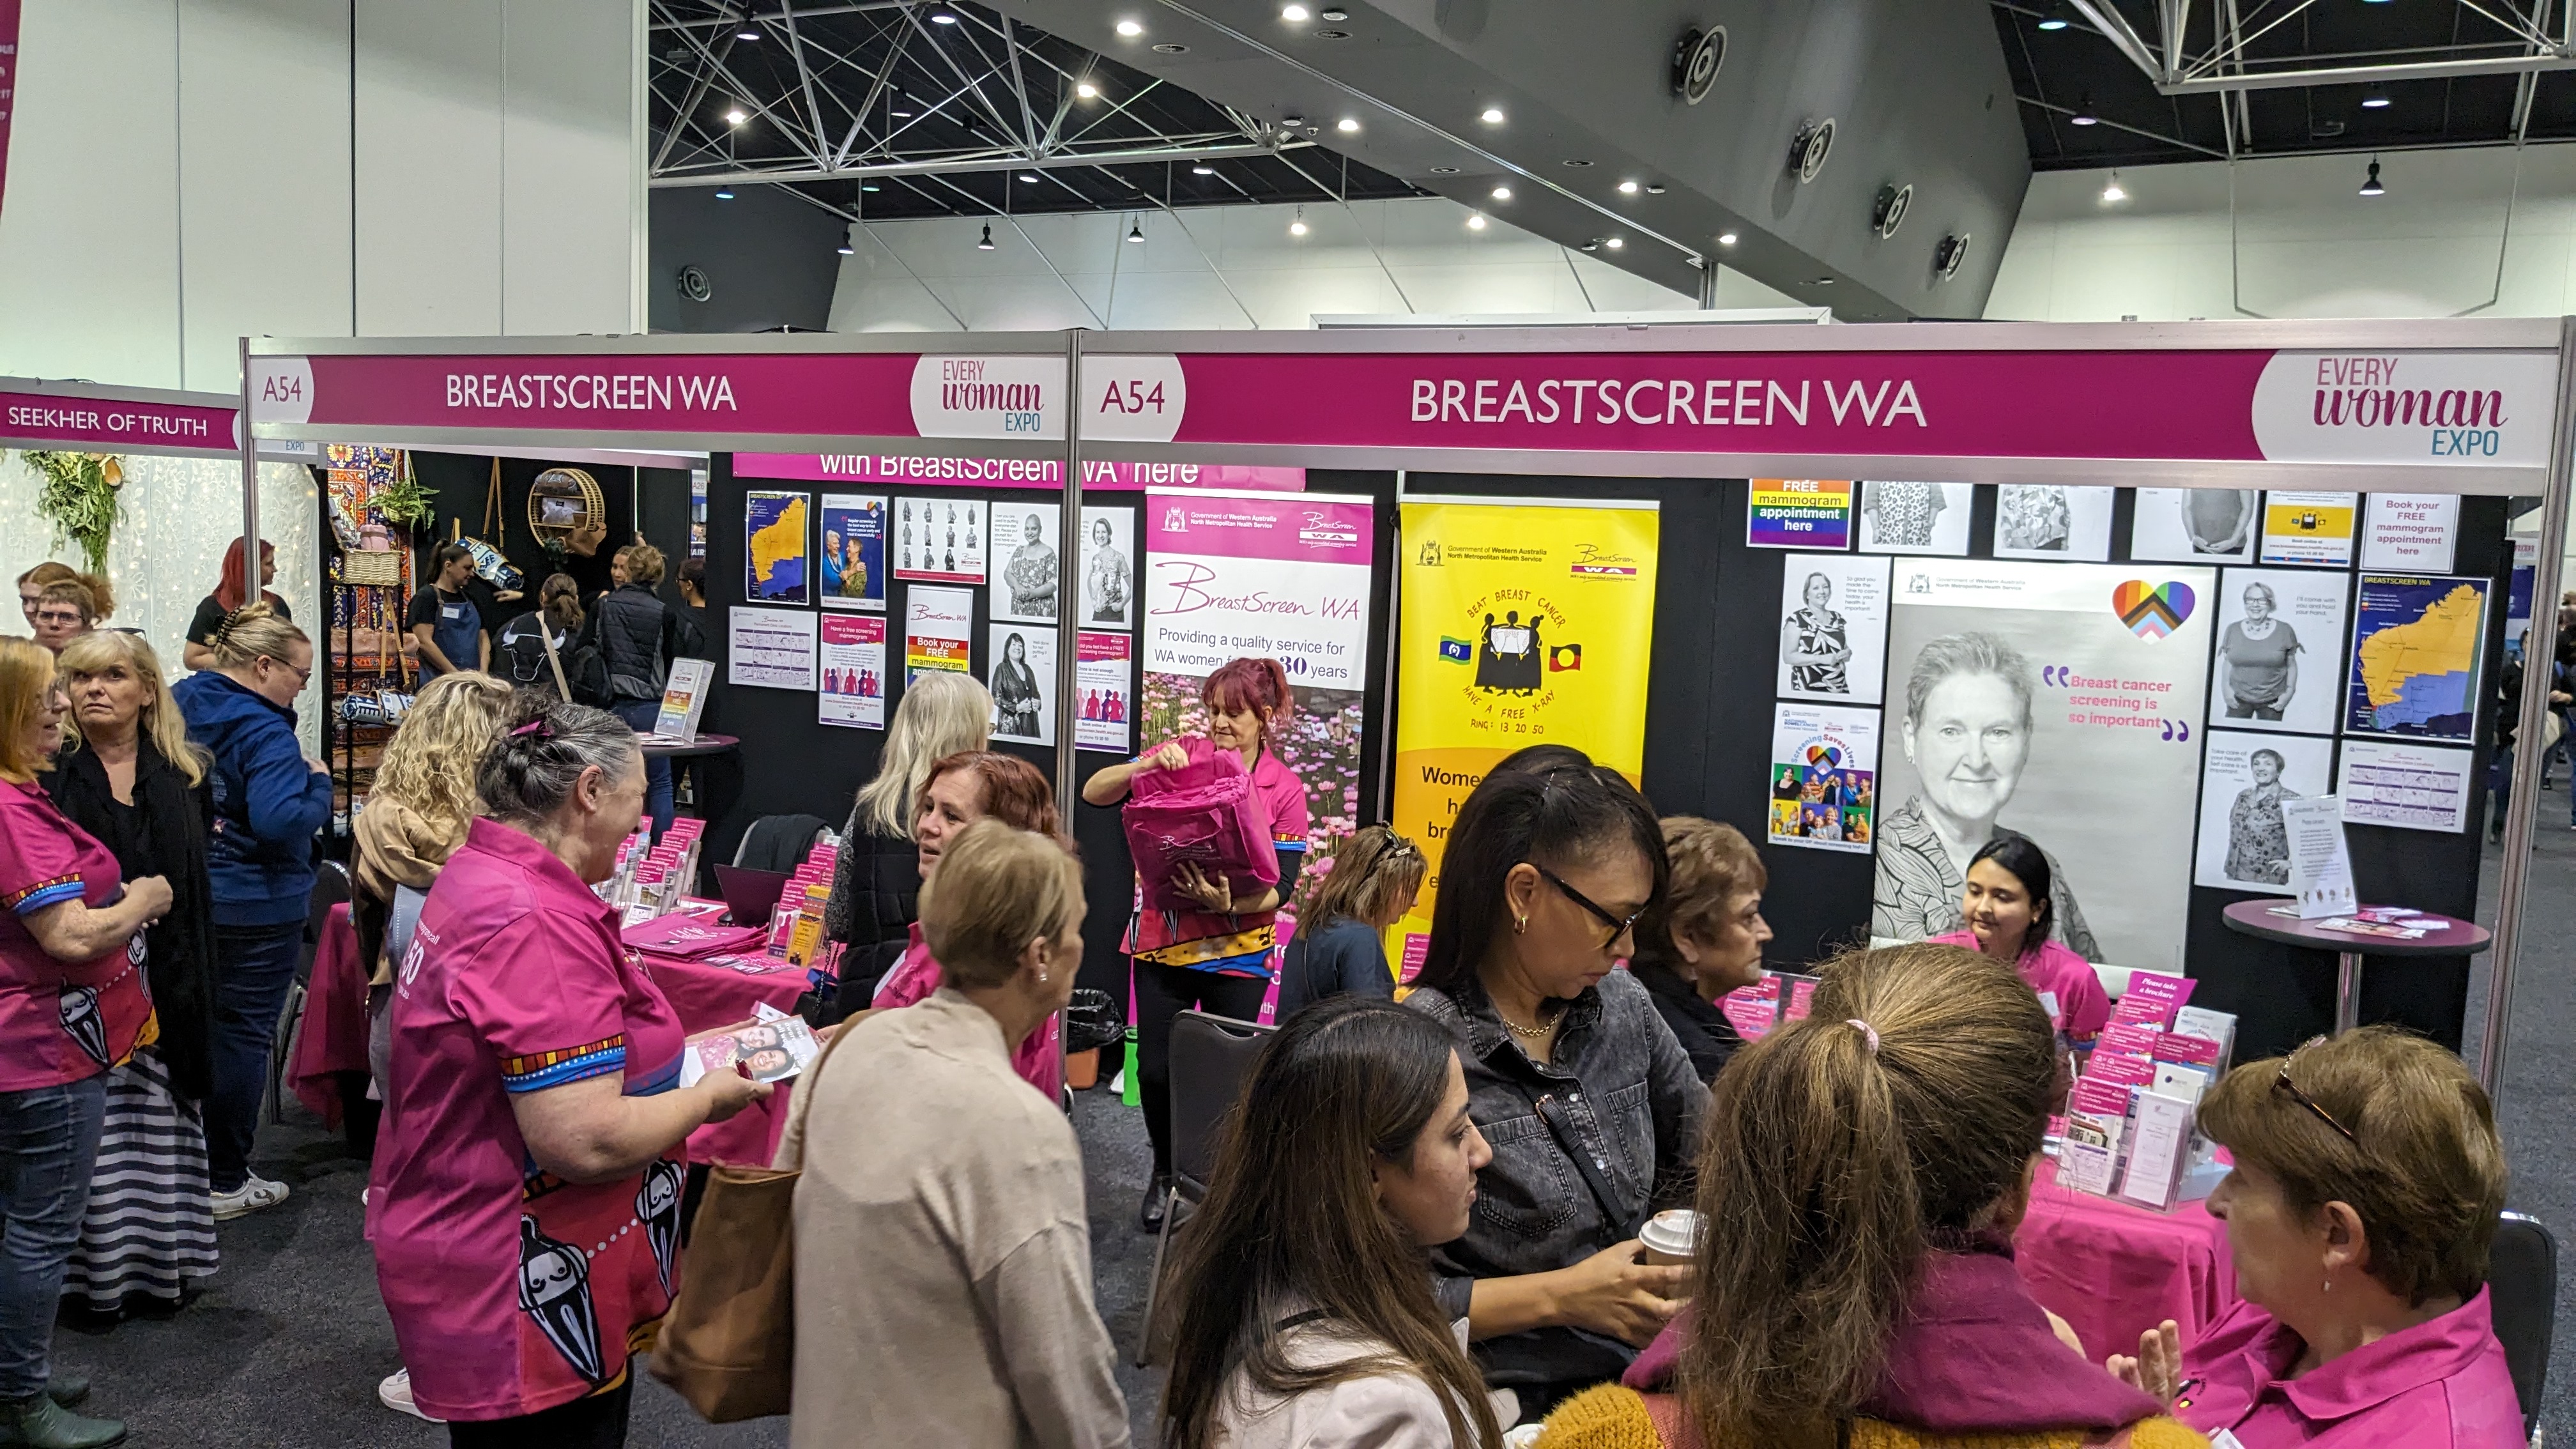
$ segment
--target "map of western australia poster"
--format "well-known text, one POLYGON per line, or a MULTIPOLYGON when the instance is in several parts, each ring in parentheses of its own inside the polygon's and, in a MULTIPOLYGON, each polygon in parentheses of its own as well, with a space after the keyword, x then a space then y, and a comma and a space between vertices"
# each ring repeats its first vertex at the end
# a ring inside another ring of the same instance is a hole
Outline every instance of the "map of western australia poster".
POLYGON ((2367 574, 2360 576, 2346 706, 2347 732, 2466 742, 2472 737, 2478 702, 2489 581, 2476 578, 2367 574))
POLYGON ((801 493, 751 491, 745 495, 747 549, 746 598, 752 603, 805 605, 811 602, 809 542, 809 498, 801 493))

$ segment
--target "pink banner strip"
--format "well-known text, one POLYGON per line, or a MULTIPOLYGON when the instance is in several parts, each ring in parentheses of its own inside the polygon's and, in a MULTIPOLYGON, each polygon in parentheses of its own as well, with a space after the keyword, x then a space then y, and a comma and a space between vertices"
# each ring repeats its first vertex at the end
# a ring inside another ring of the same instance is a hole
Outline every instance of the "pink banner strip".
POLYGON ((128 447, 167 451, 236 452, 235 409, 216 407, 0 391, 0 438, 12 446, 62 447, 104 451, 128 447))
MULTIPOLYGON (((741 452, 734 455, 733 472, 738 477, 911 486, 947 486, 1061 488, 1062 460, 841 454, 804 454, 741 452)), ((1179 463, 1100 462, 1084 465, 1085 491, 1135 491, 1160 487, 1220 488, 1298 492, 1305 488, 1306 472, 1303 468, 1179 463)))
POLYGON ((333 427, 460 428, 550 433, 917 436, 908 394, 916 361, 910 354, 619 354, 596 355, 346 356, 318 354, 302 359, 258 359, 257 422, 333 427))
POLYGON ((1155 492, 1147 497, 1148 553, 1200 555, 1370 565, 1374 554, 1373 510, 1368 502, 1302 497, 1234 497, 1155 492))

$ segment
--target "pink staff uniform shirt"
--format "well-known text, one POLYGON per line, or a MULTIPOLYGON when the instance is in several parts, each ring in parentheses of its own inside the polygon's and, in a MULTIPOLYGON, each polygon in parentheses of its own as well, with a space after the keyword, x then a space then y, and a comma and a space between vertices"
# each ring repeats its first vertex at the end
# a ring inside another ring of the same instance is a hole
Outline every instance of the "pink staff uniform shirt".
POLYGON ((676 1288, 685 1149, 677 1144, 639 1173, 607 1184, 568 1183, 536 1167, 513 1117, 512 1096, 619 1073, 627 1096, 654 1094, 676 1086, 684 1033, 671 1006, 618 936, 619 915, 533 837, 477 819, 432 888, 394 986, 389 1089, 371 1176, 368 1222, 383 1295, 419 1407, 444 1419, 470 1421, 523 1416, 615 1387, 626 1378, 630 1354, 650 1348, 676 1288))
MULTIPOLYGON (((1184 911, 1138 910, 1121 947, 1135 958, 1160 964, 1264 978, 1271 976, 1277 910, 1223 914, 1184 911)), ((1310 814, 1303 781, 1265 747, 1249 771, 1253 792, 1271 815, 1274 848, 1283 855, 1301 858, 1309 844, 1310 814)), ((1216 749, 1204 736, 1179 739, 1191 765, 1205 763, 1216 749)))
POLYGON ((2205 1435, 2231 1432, 2243 1449, 2358 1449, 2405 1445, 2405 1449, 2519 1449, 2525 1442, 2523 1415, 2502 1347, 2493 1331, 2488 1290, 2482 1289, 2459 1308, 2350 1352, 2294 1379, 2282 1378, 2305 1349, 2299 1337, 2254 1303, 2240 1303, 2184 1354, 2184 1378, 2203 1382, 2176 1403, 2175 1416, 2205 1435))
POLYGON ((94 908, 109 905, 124 894, 120 868, 107 847, 63 815, 39 786, 0 780, 0 1091, 16 1091, 81 1082, 129 1056, 152 1011, 142 969, 146 941, 142 932, 93 959, 76 963, 59 961, 45 952, 27 927, 25 918, 72 900, 94 908))
MULTIPOLYGON (((2098 1035, 2110 1019, 2111 1003, 2090 962, 2052 938, 2043 940, 2033 949, 2025 949, 2016 965, 2020 975, 2037 992, 2051 995, 2056 1005, 2057 1024, 2071 1040, 2086 1041, 2098 1035)), ((1965 929, 1930 939, 1933 943, 1958 945, 1975 952, 1981 948, 1973 932, 1965 929)))
MULTIPOLYGON (((930 997, 942 984, 943 970, 932 957, 919 922, 909 926, 910 943, 906 951, 878 983, 871 1004, 871 1009, 895 1009, 910 1006, 930 997)), ((1013 1068, 1050 1102, 1061 1101, 1063 1081, 1060 1015, 1050 1015, 1044 1024, 1012 1049, 1013 1068)))

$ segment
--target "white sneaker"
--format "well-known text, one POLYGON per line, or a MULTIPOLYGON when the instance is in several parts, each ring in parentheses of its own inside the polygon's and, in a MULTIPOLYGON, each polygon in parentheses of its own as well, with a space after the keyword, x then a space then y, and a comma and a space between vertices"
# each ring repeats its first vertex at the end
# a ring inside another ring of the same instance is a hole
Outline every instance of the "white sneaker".
POLYGON ((387 1408, 433 1424, 446 1422, 428 1414, 417 1406, 413 1396, 408 1368, 398 1371, 382 1380, 377 1392, 381 1403, 387 1408))
POLYGON ((231 1192, 211 1194, 212 1216, 219 1221, 231 1220, 280 1204, 290 1195, 289 1186, 252 1175, 247 1176, 242 1187, 231 1192))

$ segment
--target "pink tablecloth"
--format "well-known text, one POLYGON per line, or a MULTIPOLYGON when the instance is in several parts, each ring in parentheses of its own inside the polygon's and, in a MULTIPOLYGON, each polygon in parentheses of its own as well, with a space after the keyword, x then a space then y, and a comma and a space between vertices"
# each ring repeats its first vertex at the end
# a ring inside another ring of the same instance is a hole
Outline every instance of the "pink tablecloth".
POLYGON ((2015 1237, 2017 1264, 2035 1299, 2072 1325, 2090 1358, 2098 1362, 2112 1352, 2135 1354, 2140 1334, 2168 1318, 2176 1321, 2186 1347, 2238 1302, 2224 1224, 2210 1217, 2200 1202, 2188 1202, 2166 1214, 2057 1187, 2050 1167, 2043 1166, 2026 1218, 2015 1237))
POLYGON ((291 1054, 289 1086, 299 1100, 334 1129, 340 1124, 342 1108, 338 1073, 368 1074, 367 1041, 368 972, 361 960, 348 904, 331 908, 307 982, 307 998, 291 1054))
MULTIPOLYGON (((764 957, 737 958, 746 968, 639 952, 646 969, 674 1007, 684 1031, 693 1034, 749 1019, 760 1002, 786 1012, 807 988, 806 969, 764 957)), ((790 1093, 782 1083, 764 1104, 742 1112, 729 1121, 703 1126, 688 1139, 689 1161, 766 1168, 785 1125, 790 1093)))

